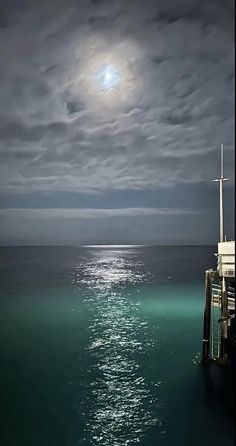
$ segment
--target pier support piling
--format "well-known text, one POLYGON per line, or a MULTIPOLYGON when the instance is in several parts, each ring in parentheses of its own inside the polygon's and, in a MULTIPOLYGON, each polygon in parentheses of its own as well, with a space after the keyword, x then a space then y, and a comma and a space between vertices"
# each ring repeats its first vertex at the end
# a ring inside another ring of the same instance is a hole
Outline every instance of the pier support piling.
POLYGON ((208 360, 209 358, 210 342, 210 338, 211 316, 211 300, 212 278, 212 270, 207 270, 205 273, 205 305, 204 316, 203 337, 203 360, 204 362, 208 360))

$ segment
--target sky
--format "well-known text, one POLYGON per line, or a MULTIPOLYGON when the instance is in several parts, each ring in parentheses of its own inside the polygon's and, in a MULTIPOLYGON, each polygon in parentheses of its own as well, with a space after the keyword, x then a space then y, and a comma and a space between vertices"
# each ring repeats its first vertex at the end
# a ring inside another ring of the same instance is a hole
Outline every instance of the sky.
POLYGON ((218 210, 219 192, 217 183, 211 182, 220 175, 220 143, 225 144, 225 175, 231 179, 225 185, 225 232, 228 238, 233 238, 234 142, 234 0, 68 0, 0 0, 0 245, 107 244, 210 244, 218 241, 218 210))

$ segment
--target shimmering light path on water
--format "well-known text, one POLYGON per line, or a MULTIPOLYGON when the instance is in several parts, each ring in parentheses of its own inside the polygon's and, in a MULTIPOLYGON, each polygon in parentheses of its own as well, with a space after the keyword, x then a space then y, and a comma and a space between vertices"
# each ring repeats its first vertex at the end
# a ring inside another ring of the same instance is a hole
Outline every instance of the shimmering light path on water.
POLYGON ((224 373, 216 367, 204 369, 199 365, 204 297, 204 270, 214 263, 214 247, 134 247, 85 247, 81 248, 1 248, 2 290, 0 304, 0 330, 1 344, 0 365, 1 419, 0 441, 5 446, 55 446, 132 446, 210 445, 231 445, 233 441, 233 426, 229 394, 232 390, 226 385, 224 373))

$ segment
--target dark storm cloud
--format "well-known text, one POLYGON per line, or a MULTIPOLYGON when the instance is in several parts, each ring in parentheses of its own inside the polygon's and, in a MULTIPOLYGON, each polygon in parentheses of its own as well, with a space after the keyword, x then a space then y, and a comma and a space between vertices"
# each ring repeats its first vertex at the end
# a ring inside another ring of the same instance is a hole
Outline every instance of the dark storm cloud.
MULTIPOLYGON (((219 144, 225 142, 227 176, 233 177, 233 84, 234 78, 233 1, 223 2, 219 0, 164 0, 144 2, 140 0, 119 1, 85 0, 30 1, 2 0, 0 12, 0 156, 0 190, 1 196, 23 196, 29 193, 47 196, 54 194, 59 207, 61 193, 99 194, 104 197, 104 203, 100 202, 101 209, 105 206, 106 192, 116 193, 122 190, 128 198, 135 191, 140 191, 140 209, 145 205, 142 196, 142 191, 172 189, 176 192, 185 183, 190 188, 216 178, 219 170, 219 144), (96 71, 109 57, 120 73, 120 82, 113 94, 102 92, 96 77, 96 71)), ((175 193, 169 205, 169 209, 175 208, 175 193)))

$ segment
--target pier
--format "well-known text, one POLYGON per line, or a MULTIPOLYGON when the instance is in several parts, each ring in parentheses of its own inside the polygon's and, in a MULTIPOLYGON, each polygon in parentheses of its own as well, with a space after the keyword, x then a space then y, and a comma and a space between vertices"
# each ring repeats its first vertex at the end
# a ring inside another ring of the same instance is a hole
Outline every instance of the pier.
POLYGON ((218 258, 217 270, 210 269, 205 272, 205 307, 204 316, 203 339, 203 361, 216 361, 221 364, 233 361, 235 346, 235 241, 227 241, 222 243, 218 243, 218 253, 216 254, 218 258))
POLYGON ((213 181, 218 181, 220 185, 220 240, 218 244, 218 252, 214 254, 217 256, 217 270, 210 269, 205 272, 205 303, 203 333, 203 347, 202 356, 203 362, 215 361, 219 364, 226 364, 234 362, 235 354, 235 345, 236 341, 235 336, 235 241, 230 241, 224 240, 224 218, 223 195, 223 183, 229 178, 224 178, 223 167, 223 145, 221 145, 221 174, 220 178, 213 181))

